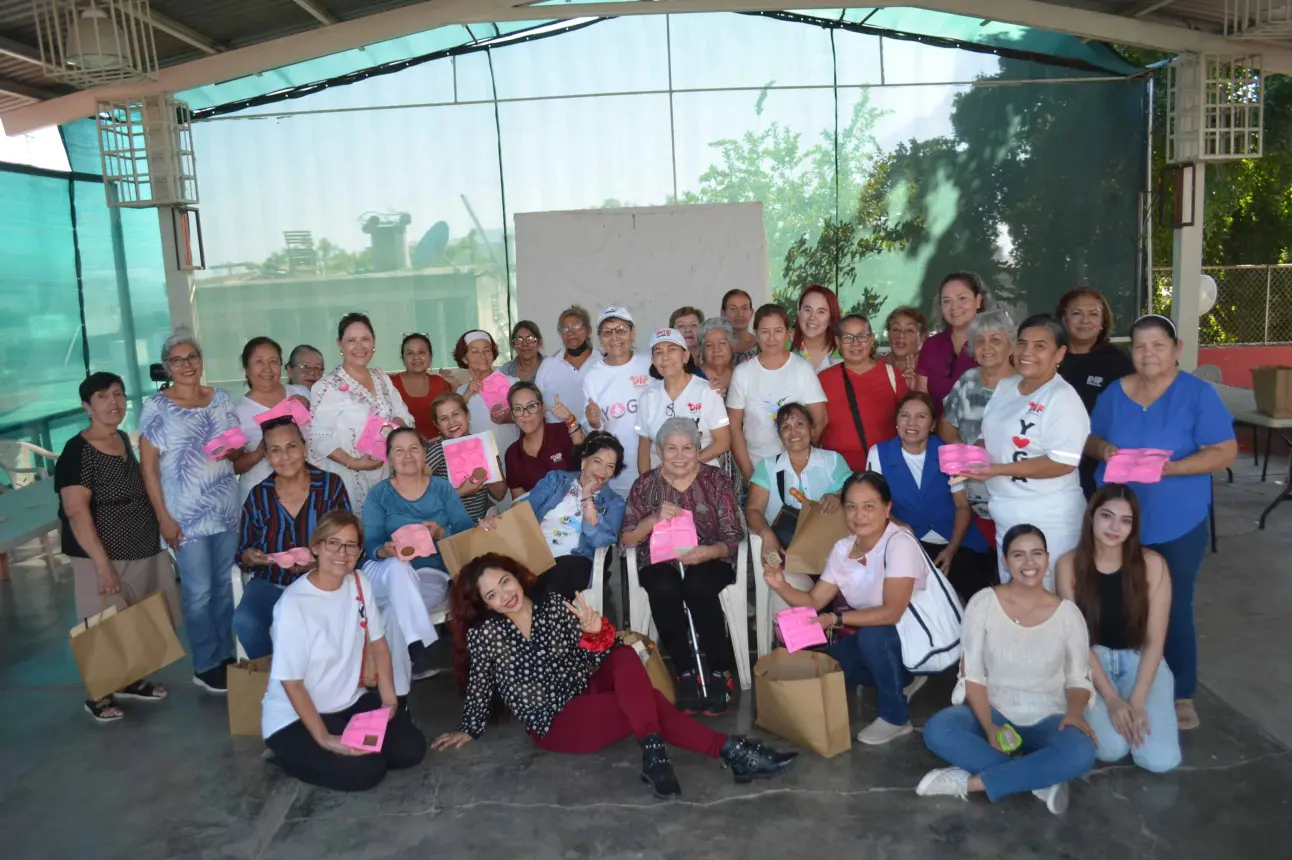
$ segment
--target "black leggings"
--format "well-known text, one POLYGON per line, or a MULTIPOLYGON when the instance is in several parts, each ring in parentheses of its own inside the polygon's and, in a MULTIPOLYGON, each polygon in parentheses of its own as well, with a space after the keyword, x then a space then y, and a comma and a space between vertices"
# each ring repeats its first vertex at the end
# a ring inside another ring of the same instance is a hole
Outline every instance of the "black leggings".
MULTIPOLYGON (((424 735, 413 724, 407 708, 400 708, 396 716, 388 725, 382 749, 379 753, 351 756, 331 752, 318 744, 299 719, 273 734, 265 741, 278 763, 286 773, 306 783, 340 791, 361 791, 373 788, 384 778, 388 769, 396 770, 410 768, 423 761, 427 747, 424 735)), ((382 708, 380 696, 368 691, 354 705, 340 712, 320 715, 329 733, 340 736, 353 714, 382 708)))
POLYGON ((568 600, 573 600, 576 592, 587 589, 591 580, 593 563, 592 559, 572 554, 557 557, 555 566, 538 576, 538 593, 535 598, 551 593, 558 593, 568 600))
MULTIPOLYGON (((663 648, 672 658, 679 673, 695 667, 684 605, 689 608, 700 646, 707 659, 709 672, 724 671, 728 666, 728 648, 725 619, 719 599, 720 592, 735 581, 734 567, 725 560, 713 560, 699 564, 687 566, 683 578, 675 561, 649 565, 639 570, 639 582, 649 596, 651 611, 663 648)), ((742 617, 738 623, 748 623, 742 617)))

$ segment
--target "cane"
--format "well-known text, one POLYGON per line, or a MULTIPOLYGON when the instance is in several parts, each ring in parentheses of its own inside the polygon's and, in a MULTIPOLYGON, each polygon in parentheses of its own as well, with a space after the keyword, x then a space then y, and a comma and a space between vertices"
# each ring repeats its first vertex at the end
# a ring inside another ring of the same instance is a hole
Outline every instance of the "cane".
MULTIPOLYGON (((688 623, 691 645, 695 658, 701 694, 706 699, 708 695, 706 674, 704 670, 698 638, 693 622, 691 612, 684 599, 683 606, 688 623)), ((679 559, 678 565, 682 578, 685 579, 685 567, 679 559)))

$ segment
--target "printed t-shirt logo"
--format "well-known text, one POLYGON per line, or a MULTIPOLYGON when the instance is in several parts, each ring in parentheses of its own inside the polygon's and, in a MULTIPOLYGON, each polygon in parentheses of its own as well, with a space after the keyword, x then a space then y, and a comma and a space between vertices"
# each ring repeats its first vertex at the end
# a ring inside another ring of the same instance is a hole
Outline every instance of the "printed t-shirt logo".
POLYGON ((649 387, 650 383, 650 378, 648 373, 643 375, 633 375, 630 377, 633 387, 637 389, 649 387))

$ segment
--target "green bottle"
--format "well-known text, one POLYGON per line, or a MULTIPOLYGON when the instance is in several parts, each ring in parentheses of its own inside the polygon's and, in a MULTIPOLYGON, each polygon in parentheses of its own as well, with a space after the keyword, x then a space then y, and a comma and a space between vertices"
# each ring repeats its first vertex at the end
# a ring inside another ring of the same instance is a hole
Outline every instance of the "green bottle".
POLYGON ((996 739, 1001 749, 1008 754, 1012 754, 1020 748, 1022 743, 1021 738, 1013 726, 1007 722, 1002 729, 997 732, 996 739))

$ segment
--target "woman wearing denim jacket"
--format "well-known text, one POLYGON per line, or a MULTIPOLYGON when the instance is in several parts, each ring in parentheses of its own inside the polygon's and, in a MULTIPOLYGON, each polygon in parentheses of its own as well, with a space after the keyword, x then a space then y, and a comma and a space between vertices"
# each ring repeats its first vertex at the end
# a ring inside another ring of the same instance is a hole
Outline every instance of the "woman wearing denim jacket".
MULTIPOLYGON (((575 458, 581 465, 580 471, 553 471, 544 476, 534 487, 527 498, 556 560, 556 565, 538 578, 538 587, 543 594, 558 593, 572 600, 577 592, 587 588, 591 579, 593 560, 597 549, 617 543, 625 511, 625 501, 608 486, 608 482, 619 475, 624 467, 622 445, 614 435, 603 431, 592 431, 575 451, 575 458)), ((480 523, 487 530, 492 528, 493 514, 480 523)))

